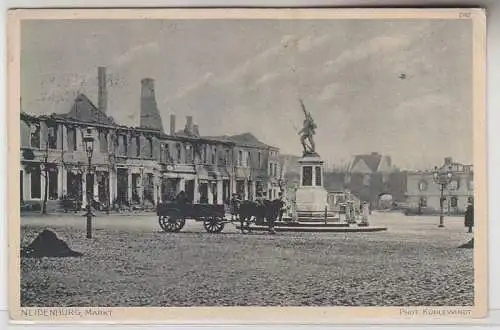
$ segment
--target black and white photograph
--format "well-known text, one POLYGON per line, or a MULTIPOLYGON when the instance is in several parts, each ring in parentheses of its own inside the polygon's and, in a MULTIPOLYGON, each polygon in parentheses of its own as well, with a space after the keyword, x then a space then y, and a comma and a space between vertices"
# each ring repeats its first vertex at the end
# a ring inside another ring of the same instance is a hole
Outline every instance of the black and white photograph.
MULTIPOLYGON (((52 14, 30 10, 11 12, 11 69, 9 101, 10 130, 9 205, 12 209, 9 235, 14 244, 9 272, 17 272, 11 287, 19 319, 112 319, 134 314, 134 307, 158 308, 156 317, 169 308, 222 307, 217 317, 231 317, 231 307, 246 311, 248 320, 260 317, 251 308, 325 307, 342 310, 385 307, 398 317, 469 317, 485 313, 486 264, 485 154, 483 93, 484 13, 480 10, 389 11, 316 9, 254 10, 208 10, 148 11, 138 15, 95 9, 87 16, 85 10, 59 10, 52 14)), ((140 318, 148 319, 146 308, 140 318)))

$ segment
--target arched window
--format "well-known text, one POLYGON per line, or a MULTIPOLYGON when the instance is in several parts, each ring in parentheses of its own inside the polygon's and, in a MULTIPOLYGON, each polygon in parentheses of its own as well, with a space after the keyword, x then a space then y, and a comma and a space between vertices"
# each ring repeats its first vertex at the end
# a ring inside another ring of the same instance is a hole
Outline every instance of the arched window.
POLYGON ((425 180, 421 180, 418 185, 419 192, 420 191, 426 191, 428 187, 428 185, 426 181, 425 180))
POLYGON ((177 156, 176 154, 177 158, 177 162, 181 162, 182 161, 181 157, 182 159, 182 147, 180 143, 177 143, 176 146, 177 152, 177 156))

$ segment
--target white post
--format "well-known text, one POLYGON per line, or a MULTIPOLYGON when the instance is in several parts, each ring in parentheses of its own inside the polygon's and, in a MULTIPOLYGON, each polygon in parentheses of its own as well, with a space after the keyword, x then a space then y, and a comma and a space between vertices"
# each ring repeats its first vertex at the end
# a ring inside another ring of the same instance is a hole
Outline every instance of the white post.
POLYGON ((97 171, 94 171, 93 178, 93 195, 94 199, 100 201, 99 199, 98 182, 98 178, 97 171))
POLYGON ((86 191, 87 186, 86 182, 87 178, 87 171, 86 171, 82 173, 82 206, 85 208, 87 204, 87 189, 86 191))
POLYGON ((208 187, 207 192, 208 190, 208 196, 207 196, 209 205, 210 204, 214 204, 213 188, 213 181, 208 181, 208 187))
POLYGON ((223 183, 222 179, 218 179, 220 180, 217 180, 217 204, 223 204, 223 183))
POLYGON ((251 183, 251 195, 252 193, 251 199, 254 200, 256 199, 256 184, 255 180, 252 180, 251 183))
POLYGON ((316 186, 316 166, 311 166, 312 170, 312 185, 313 187, 316 186))
POLYGON ((197 176, 195 176, 194 181, 194 203, 199 203, 200 199, 199 185, 199 181, 197 176))
POLYGON ((248 200, 249 199, 248 192, 248 181, 245 177, 244 182, 244 194, 243 198, 244 200, 248 200))
POLYGON ((129 168, 127 169, 128 177, 128 183, 127 187, 128 191, 127 192, 127 198, 129 203, 132 199, 132 173, 131 168, 129 168))
POLYGON ((58 199, 62 199, 63 195, 65 195, 64 188, 64 175, 63 170, 64 172, 64 167, 59 165, 57 167, 58 173, 57 180, 58 198, 58 199))
POLYGON ((184 178, 180 178, 178 182, 177 191, 178 194, 181 191, 185 191, 185 180, 184 178))

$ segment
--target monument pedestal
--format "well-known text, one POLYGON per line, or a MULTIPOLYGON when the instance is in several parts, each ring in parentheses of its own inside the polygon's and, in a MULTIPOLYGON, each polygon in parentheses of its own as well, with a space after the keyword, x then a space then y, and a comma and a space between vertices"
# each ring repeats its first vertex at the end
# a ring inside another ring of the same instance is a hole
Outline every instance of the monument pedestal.
POLYGON ((297 161, 300 168, 300 183, 296 193, 296 207, 298 213, 310 213, 312 214, 321 212, 325 212, 325 207, 327 206, 328 194, 326 190, 323 186, 323 176, 324 162, 319 155, 315 153, 304 154, 304 156, 297 161))

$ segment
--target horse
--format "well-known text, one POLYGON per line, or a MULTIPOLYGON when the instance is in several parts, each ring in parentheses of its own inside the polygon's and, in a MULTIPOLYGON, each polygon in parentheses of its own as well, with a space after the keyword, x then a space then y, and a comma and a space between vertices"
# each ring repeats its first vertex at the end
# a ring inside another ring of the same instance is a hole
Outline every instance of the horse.
POLYGON ((269 232, 274 234, 274 224, 278 217, 283 203, 280 199, 271 200, 264 200, 262 204, 254 201, 243 201, 240 205, 239 211, 240 227, 241 232, 244 233, 245 228, 250 233, 250 223, 254 222, 255 223, 260 225, 264 224, 264 219, 267 223, 269 232))

